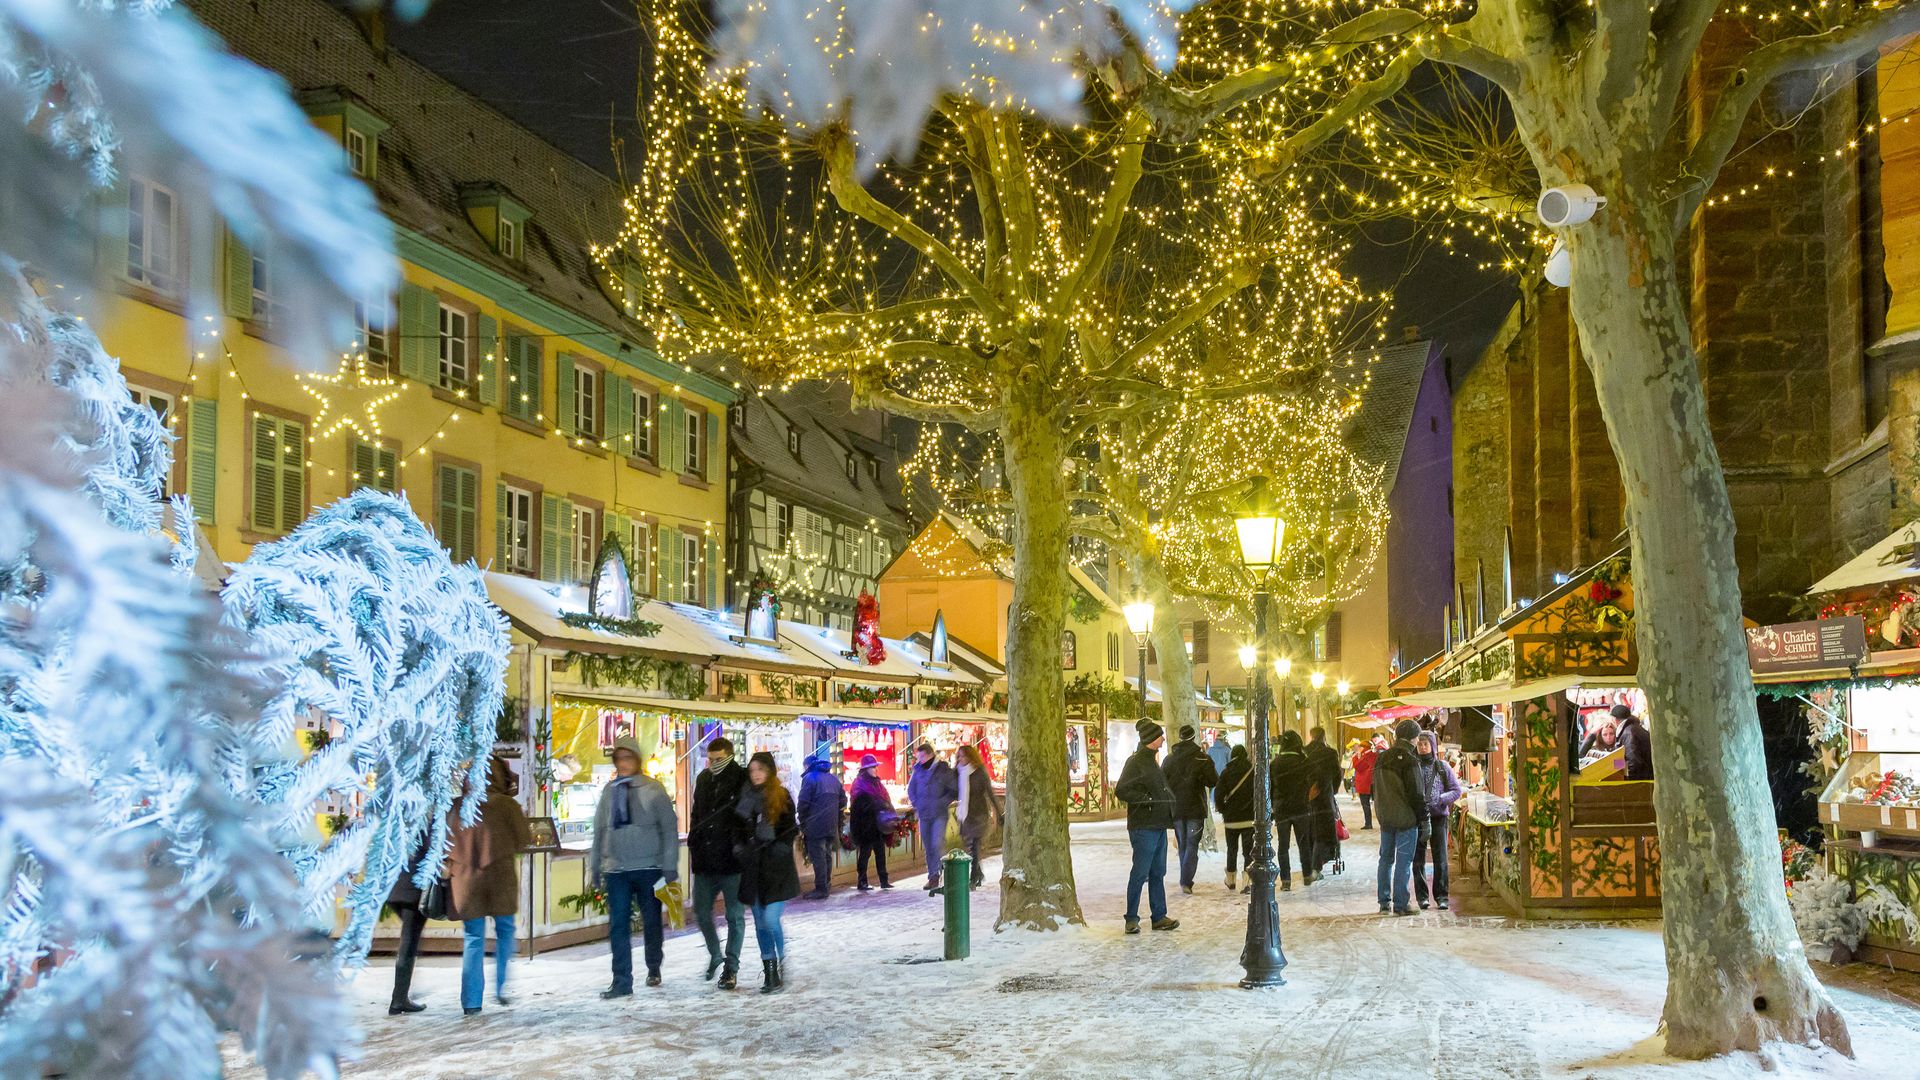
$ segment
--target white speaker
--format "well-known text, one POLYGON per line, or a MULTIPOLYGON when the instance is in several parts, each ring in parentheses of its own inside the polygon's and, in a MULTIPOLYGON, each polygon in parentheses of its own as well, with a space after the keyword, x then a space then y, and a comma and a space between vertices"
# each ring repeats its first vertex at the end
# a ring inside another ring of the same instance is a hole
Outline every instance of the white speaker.
POLYGON ((1592 188, 1583 184, 1572 184, 1547 189, 1539 197, 1536 208, 1539 219, 1548 227, 1557 228, 1581 224, 1591 219, 1597 211, 1607 203, 1607 199, 1596 194, 1592 188))
POLYGON ((1571 276, 1571 254, 1562 239, 1555 237, 1544 267, 1544 277, 1553 286, 1564 288, 1570 284, 1571 276))

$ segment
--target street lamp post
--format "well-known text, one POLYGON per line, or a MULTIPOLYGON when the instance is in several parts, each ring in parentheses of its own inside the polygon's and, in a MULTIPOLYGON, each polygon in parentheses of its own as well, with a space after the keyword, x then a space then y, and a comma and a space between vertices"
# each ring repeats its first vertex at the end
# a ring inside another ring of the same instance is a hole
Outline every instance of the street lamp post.
POLYGON ((1123 607, 1123 614, 1129 628, 1135 638, 1138 657, 1138 673, 1139 718, 1147 718, 1148 712, 1147 679, 1146 675, 1148 642, 1153 626, 1154 606, 1150 600, 1141 597, 1123 607))
MULTIPOLYGON (((1287 962, 1282 949, 1274 885, 1278 872, 1272 840, 1269 764, 1269 699, 1265 682, 1268 606, 1267 576, 1276 560, 1285 529, 1285 523, 1261 501, 1236 521, 1242 559, 1254 580, 1255 629, 1251 670, 1253 686, 1249 721, 1254 788, 1256 846, 1249 871, 1252 884, 1242 962, 1245 974, 1239 984, 1244 988, 1265 988, 1285 985, 1281 973, 1287 962)), ((1285 657, 1276 662, 1276 671, 1284 673, 1289 666, 1285 657)))

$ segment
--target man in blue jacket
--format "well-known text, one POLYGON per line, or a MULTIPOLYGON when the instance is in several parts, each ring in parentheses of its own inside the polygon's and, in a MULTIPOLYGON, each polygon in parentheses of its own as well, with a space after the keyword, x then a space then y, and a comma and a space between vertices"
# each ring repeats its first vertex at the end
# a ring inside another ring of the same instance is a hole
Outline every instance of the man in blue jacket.
POLYGON ((915 813, 928 869, 926 890, 939 887, 944 855, 948 812, 958 795, 957 775, 951 765, 938 759, 929 743, 922 742, 915 748, 915 760, 908 783, 908 799, 915 813))
POLYGON ((828 896, 835 849, 839 846, 841 817, 847 805, 846 792, 834 772, 831 760, 824 753, 808 759, 798 799, 798 821, 804 840, 808 860, 813 864, 814 888, 808 897, 823 900, 828 896))

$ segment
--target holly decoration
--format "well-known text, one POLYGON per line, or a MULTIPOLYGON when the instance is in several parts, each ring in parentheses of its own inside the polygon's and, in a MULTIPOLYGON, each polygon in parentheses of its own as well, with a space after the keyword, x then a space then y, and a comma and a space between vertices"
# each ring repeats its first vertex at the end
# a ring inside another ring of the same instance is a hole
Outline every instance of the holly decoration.
POLYGON ((852 644, 855 657, 870 666, 877 666, 886 660, 886 651, 878 628, 878 602, 867 590, 863 589, 856 602, 855 624, 852 635, 852 644))

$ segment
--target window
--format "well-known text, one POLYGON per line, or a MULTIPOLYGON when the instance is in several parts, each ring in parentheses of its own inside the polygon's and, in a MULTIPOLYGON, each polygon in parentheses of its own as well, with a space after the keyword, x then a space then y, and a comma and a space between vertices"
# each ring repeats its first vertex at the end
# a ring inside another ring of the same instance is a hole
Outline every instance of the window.
POLYGON ((364 357, 367 374, 378 377, 388 376, 390 370, 391 347, 387 319, 388 303, 356 302, 354 306, 356 345, 364 357))
POLYGON ((637 458, 648 459, 653 458, 653 395, 649 388, 637 382, 628 382, 628 386, 632 399, 632 414, 634 419, 630 455, 637 458))
POLYGON ((350 171, 356 176, 364 178, 370 176, 370 162, 369 143, 365 133, 348 127, 345 134, 345 143, 350 171))
POLYGON ((297 527, 305 517, 305 426, 300 422, 256 412, 251 421, 250 525, 256 531, 266 533, 287 533, 297 527))
POLYGON ((131 179, 128 188, 128 207, 126 275, 128 279, 166 293, 176 293, 180 287, 178 202, 175 194, 168 189, 141 179, 131 179))
POLYGON ((575 371, 574 390, 575 433, 585 439, 598 439, 602 430, 600 419, 601 386, 602 374, 597 369, 578 364, 575 371))
POLYGON ((731 405, 729 410, 730 426, 735 429, 744 430, 746 423, 746 406, 743 402, 731 405))
POLYGON ((850 452, 846 455, 845 466, 845 472, 848 480, 857 483, 858 478, 858 474, 855 456, 850 452))
POLYGON ((264 254, 254 249, 250 252, 251 266, 250 272, 252 301, 251 305, 252 319, 259 324, 270 325, 275 321, 275 307, 271 278, 271 267, 264 254))
POLYGON ((775 500, 774 504, 775 534, 775 547, 782 550, 786 549, 790 541, 792 533, 792 505, 775 500))
POLYGON ((461 392, 469 391, 473 382, 473 369, 470 356, 469 317, 465 311, 442 304, 439 308, 439 384, 441 388, 461 392))
POLYGON ((1196 620, 1192 625, 1190 659, 1195 664, 1209 664, 1209 649, 1210 627, 1208 620, 1196 620))
POLYGON ((1061 661, 1063 670, 1075 670, 1077 666, 1077 635, 1072 630, 1063 631, 1061 646, 1061 661))
POLYGON ((1117 633, 1109 632, 1107 636, 1107 667, 1116 670, 1121 668, 1120 640, 1117 633))
POLYGON ((478 474, 473 469, 442 463, 436 471, 436 531, 441 542, 455 562, 465 562, 474 558, 477 539, 478 474))
POLYGON ((651 559, 653 539, 653 527, 645 520, 636 520, 631 523, 631 532, 628 551, 628 566, 635 593, 639 595, 653 595, 651 559))
POLYGON ((879 480, 880 470, 880 464, 878 458, 868 454, 866 461, 869 477, 876 482, 879 480))
POLYGON ((598 526, 599 512, 593 508, 574 504, 572 511, 574 549, 571 554, 572 580, 589 583, 593 580, 600 539, 598 526))
POLYGON ((789 426, 787 441, 789 451, 797 458, 801 453, 801 438, 799 429, 793 426, 789 426))
POLYGON ((519 259, 521 244, 521 224, 516 220, 503 216, 498 221, 498 252, 503 258, 519 259))
POLYGON ((704 603, 701 585, 701 538, 696 535, 683 533, 681 537, 681 563, 682 577, 680 598, 686 603, 704 603))
POLYGON ((390 493, 397 490, 397 468, 396 451, 391 447, 367 442, 356 438, 350 440, 350 456, 349 463, 351 475, 350 489, 371 488, 390 493))
POLYGON ((685 451, 684 472, 697 476, 705 476, 704 411, 689 409, 684 412, 685 426, 685 451))
MULTIPOLYGON (((150 408, 160 422, 162 430, 172 432, 174 412, 176 403, 172 395, 162 392, 149 390, 130 384, 128 388, 133 403, 150 408)), ((158 495, 162 500, 173 495, 171 476, 163 472, 160 477, 161 484, 158 495)))
POLYGON ((504 498, 498 510, 504 522, 505 534, 505 572, 530 575, 534 573, 535 527, 534 509, 535 497, 534 492, 508 485, 503 491, 504 498))

